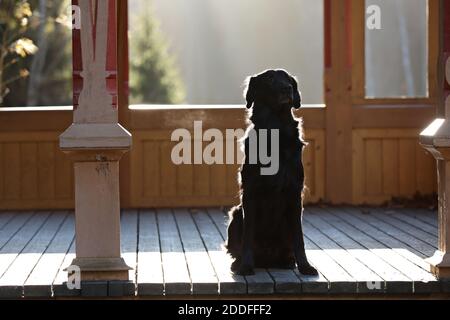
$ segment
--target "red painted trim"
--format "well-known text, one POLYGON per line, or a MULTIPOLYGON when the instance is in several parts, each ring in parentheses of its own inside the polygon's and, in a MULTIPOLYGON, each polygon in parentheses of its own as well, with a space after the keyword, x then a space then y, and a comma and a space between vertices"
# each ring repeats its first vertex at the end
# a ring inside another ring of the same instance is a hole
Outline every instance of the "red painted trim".
MULTIPOLYGON (((128 97, 130 92, 129 87, 129 40, 128 36, 125 39, 124 49, 126 53, 126 60, 124 66, 126 69, 124 80, 124 92, 128 97)), ((128 30, 128 22, 129 24, 128 17, 128 0, 125 7, 126 11, 125 17, 126 16, 125 22, 127 27, 127 32, 128 30)), ((127 34, 128 35, 128 31, 127 34)))
POLYGON ((108 40, 107 55, 106 70, 114 72, 117 71, 117 19, 116 0, 109 0, 108 9, 108 40))
POLYGON ((118 104, 118 98, 117 73, 118 69, 117 52, 117 30, 118 32, 117 23, 117 6, 116 0, 108 0, 108 32, 107 55, 106 64, 105 68, 108 73, 108 78, 107 76, 106 83, 107 89, 113 99, 113 108, 117 108, 118 104))
MULTIPOLYGON (((107 90, 112 97, 113 103, 113 108, 117 108, 118 101, 117 96, 117 70, 118 66, 117 61, 117 19, 116 0, 108 0, 108 26, 106 62, 105 69, 108 74, 106 81, 107 90)), ((72 54, 73 68, 73 101, 74 109, 77 109, 79 104, 79 97, 83 87, 83 78, 80 76, 83 71, 82 49, 81 42, 81 30, 73 29, 72 34, 73 56, 72 54)), ((94 44, 94 49, 95 51, 98 13, 98 0, 90 0, 93 10, 94 11, 89 10, 89 13, 82 12, 81 14, 90 14, 90 18, 92 23, 92 28, 91 33, 94 44)), ((72 0, 72 5, 78 5, 80 0, 72 0)))
POLYGON ((450 0, 444 0, 443 17, 444 21, 443 25, 443 29, 444 35, 443 34, 444 40, 444 51, 446 52, 450 52, 450 0))
POLYGON ((95 1, 94 6, 94 8, 93 13, 91 9, 90 12, 90 18, 92 27, 91 32, 93 43, 94 57, 94 61, 96 57, 96 38, 97 40, 96 33, 97 28, 98 12, 98 0, 90 0, 90 8, 92 8, 92 1, 95 1))
MULTIPOLYGON (((446 63, 450 57, 450 0, 444 0, 443 7, 442 20, 443 28, 443 32, 442 36, 443 46, 441 50, 443 50, 442 55, 442 59, 443 59, 441 67, 444 69, 444 75, 445 73, 445 69, 446 63)), ((444 99, 450 94, 450 79, 446 79, 444 82, 444 99)))

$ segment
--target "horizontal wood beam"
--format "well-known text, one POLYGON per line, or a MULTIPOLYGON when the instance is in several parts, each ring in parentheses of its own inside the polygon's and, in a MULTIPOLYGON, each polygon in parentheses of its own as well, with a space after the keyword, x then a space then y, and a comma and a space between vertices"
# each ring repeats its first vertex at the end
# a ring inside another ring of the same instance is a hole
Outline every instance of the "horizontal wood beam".
POLYGON ((355 105, 352 112, 353 122, 353 128, 423 128, 434 118, 436 111, 436 105, 401 105, 393 106, 379 105, 363 106, 355 105))
MULTIPOLYGON (((184 128, 188 129, 193 127, 194 121, 204 121, 205 127, 210 128, 228 129, 237 128, 244 128, 247 110, 243 107, 211 106, 213 108, 192 108, 189 106, 178 108, 175 106, 166 108, 152 108, 137 110, 133 110, 130 114, 130 124, 129 126, 131 130, 155 129, 163 129, 168 130, 173 129, 184 128)), ((303 108, 295 112, 295 116, 303 118, 305 128, 320 129, 325 128, 325 108, 303 108)))

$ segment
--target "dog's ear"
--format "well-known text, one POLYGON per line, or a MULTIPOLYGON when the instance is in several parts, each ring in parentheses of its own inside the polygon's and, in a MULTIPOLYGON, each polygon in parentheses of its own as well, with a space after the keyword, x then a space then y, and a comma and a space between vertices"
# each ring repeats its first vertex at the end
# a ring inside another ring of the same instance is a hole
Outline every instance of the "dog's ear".
POLYGON ((299 109, 301 106, 302 99, 301 94, 298 88, 298 83, 295 77, 291 77, 291 79, 293 90, 293 106, 295 109, 299 109))
POLYGON ((256 89, 257 91, 256 85, 257 81, 256 77, 249 77, 247 81, 246 82, 248 83, 244 93, 247 103, 247 108, 250 109, 255 101, 256 97, 256 89))

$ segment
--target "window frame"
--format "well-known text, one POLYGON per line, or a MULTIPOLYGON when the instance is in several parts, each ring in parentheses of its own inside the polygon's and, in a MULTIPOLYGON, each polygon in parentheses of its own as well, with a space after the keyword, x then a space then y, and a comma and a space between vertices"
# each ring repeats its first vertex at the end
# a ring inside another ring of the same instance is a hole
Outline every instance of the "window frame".
POLYGON ((353 1, 354 10, 352 10, 352 51, 352 103, 356 105, 423 105, 436 104, 438 100, 437 66, 439 53, 439 0, 428 0, 427 20, 428 22, 427 30, 428 36, 428 97, 419 97, 397 98, 393 97, 379 98, 370 98, 366 97, 365 82, 366 77, 365 62, 365 47, 366 15, 366 5, 364 0, 353 1))

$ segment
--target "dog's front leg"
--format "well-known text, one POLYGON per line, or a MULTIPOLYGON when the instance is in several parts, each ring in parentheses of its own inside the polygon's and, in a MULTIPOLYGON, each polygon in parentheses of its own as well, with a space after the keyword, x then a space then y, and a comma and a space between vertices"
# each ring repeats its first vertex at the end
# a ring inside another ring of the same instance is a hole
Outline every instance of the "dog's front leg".
POLYGON ((254 257, 253 252, 254 230, 255 226, 254 221, 256 215, 256 211, 253 204, 251 199, 246 201, 247 196, 244 193, 243 200, 243 206, 244 226, 242 242, 242 250, 241 263, 237 273, 240 275, 254 275, 254 257))
POLYGON ((303 213, 301 208, 299 214, 295 215, 293 222, 295 226, 294 239, 294 251, 298 269, 301 274, 306 275, 317 276, 318 274, 317 270, 313 266, 312 267, 308 261, 306 254, 304 242, 304 238, 302 220, 302 215, 303 213))

